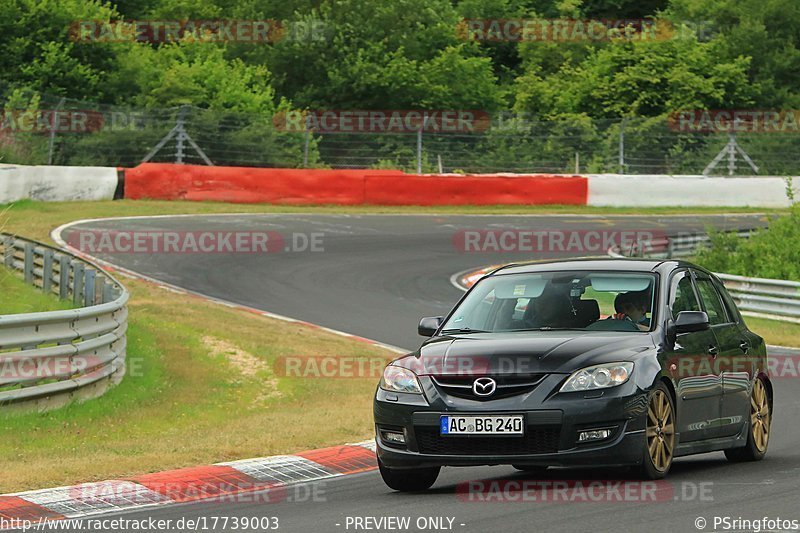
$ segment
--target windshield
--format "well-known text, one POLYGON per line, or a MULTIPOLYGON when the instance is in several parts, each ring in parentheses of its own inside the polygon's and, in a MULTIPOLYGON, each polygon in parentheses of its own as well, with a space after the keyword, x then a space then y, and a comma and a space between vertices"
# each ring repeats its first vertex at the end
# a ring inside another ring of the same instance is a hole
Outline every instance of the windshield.
POLYGON ((492 276, 480 281, 455 310, 442 329, 443 334, 512 331, 585 330, 625 331, 634 332, 649 331, 651 327, 654 292, 656 277, 651 274, 614 272, 562 271, 492 276))

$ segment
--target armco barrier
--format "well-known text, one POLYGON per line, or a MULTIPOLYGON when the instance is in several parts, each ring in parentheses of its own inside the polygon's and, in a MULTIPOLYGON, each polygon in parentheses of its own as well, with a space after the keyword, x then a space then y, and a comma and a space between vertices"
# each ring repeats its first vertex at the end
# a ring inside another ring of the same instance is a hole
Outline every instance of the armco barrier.
POLYGON ((100 395, 111 385, 120 381, 125 373, 128 292, 118 281, 93 264, 56 248, 0 232, 0 255, 7 270, 0 269, 0 275, 13 275, 12 270, 19 272, 26 282, 40 288, 45 292, 58 294, 62 299, 71 299, 77 309, 0 316, 0 404, 4 410, 13 407, 42 410, 60 406, 74 400, 82 400, 100 395))
MULTIPOLYGON (((0 165, 0 204, 28 198, 41 201, 104 200, 123 197, 132 199, 195 200, 296 205, 545 205, 549 204, 607 206, 650 207, 656 206, 785 207, 791 203, 786 194, 786 179, 781 177, 717 177, 650 175, 486 174, 479 175, 433 174, 419 175, 390 170, 304 169, 202 166, 162 163, 147 163, 123 171, 108 167, 64 167, 0 165)), ((800 178, 793 178, 793 187, 800 185, 800 178)))
MULTIPOLYGON (((781 177, 727 177, 640 175, 621 175, 606 174, 588 176, 588 189, 587 204, 591 206, 614 206, 661 207, 684 206, 688 207, 711 206, 736 207, 766 207, 771 208, 788 207, 791 203, 786 193, 786 179, 781 177)), ((793 178, 794 187, 800 186, 800 178, 793 178)))
POLYGON ((0 165, 0 204, 13 202, 24 199, 48 201, 109 200, 114 199, 118 184, 117 168, 110 167, 29 166, 28 166, 0 165))
POLYGON ((146 163, 125 171, 125 198, 206 200, 251 203, 365 205, 483 205, 506 204, 560 204, 585 205, 587 192, 586 179, 579 176, 551 175, 416 175, 390 170, 343 170, 222 167, 146 163))
MULTIPOLYGON (((740 310, 747 312, 793 321, 800 321, 800 283, 794 281, 753 278, 721 273, 716 273, 730 293, 740 310)), ((640 243, 632 250, 609 249, 608 254, 616 257, 631 256, 661 258, 684 257, 694 254, 698 246, 708 244, 710 240, 704 233, 695 235, 684 235, 640 243)), ((748 238, 750 231, 738 231, 739 238, 748 238)))
POLYGON ((365 176, 365 203, 377 205, 544 205, 548 204, 585 205, 587 192, 587 180, 581 176, 495 174, 493 175, 404 175, 400 176, 370 175, 365 176))

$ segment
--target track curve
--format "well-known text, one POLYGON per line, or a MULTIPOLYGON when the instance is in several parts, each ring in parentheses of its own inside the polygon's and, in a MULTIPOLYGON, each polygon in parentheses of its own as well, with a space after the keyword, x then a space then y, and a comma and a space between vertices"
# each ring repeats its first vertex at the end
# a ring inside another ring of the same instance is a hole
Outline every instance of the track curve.
MULTIPOLYGON (((409 349, 419 345, 415 327, 420 316, 444 313, 463 294, 449 282, 453 273, 497 263, 533 258, 530 253, 463 253, 452 243, 456 232, 466 229, 584 230, 602 228, 664 231, 669 234, 702 230, 709 225, 722 229, 762 226, 766 220, 758 215, 716 216, 577 216, 313 215, 255 215, 194 216, 115 219, 74 223, 60 230, 61 237, 69 241, 80 230, 152 231, 186 231, 269 230, 287 234, 322 232, 324 252, 300 252, 265 254, 132 254, 97 253, 93 256, 133 271, 188 290, 313 323, 409 349)), ((787 414, 800 406, 798 379, 776 380, 776 418, 768 458, 760 463, 729 465, 720 452, 676 460, 669 479, 675 497, 654 503, 472 503, 460 498, 456 487, 469 480, 509 479, 522 481, 527 478, 508 467, 445 468, 433 490, 421 495, 391 493, 375 471, 326 482, 323 501, 286 501, 269 505, 241 503, 179 505, 129 513, 125 518, 167 518, 225 516, 279 516, 282 531, 355 531, 347 525, 347 517, 410 516, 413 532, 417 517, 453 517, 452 529, 463 531, 621 531, 695 531, 695 518, 704 517, 711 531, 714 515, 757 519, 764 516, 800 519, 796 504, 800 481, 800 432, 787 414), (710 500, 680 493, 710 487, 710 500)), ((609 479, 613 472, 555 471, 549 479, 562 480, 609 479)), ((565 253, 551 252, 536 257, 565 257, 565 253)))

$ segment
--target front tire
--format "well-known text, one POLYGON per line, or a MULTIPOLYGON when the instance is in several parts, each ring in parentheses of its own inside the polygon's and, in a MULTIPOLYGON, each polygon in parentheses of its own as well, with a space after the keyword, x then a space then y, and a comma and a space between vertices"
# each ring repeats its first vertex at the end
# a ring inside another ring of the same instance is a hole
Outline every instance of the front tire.
POLYGON ((771 408, 764 381, 760 378, 756 378, 751 394, 749 427, 747 443, 744 447, 734 448, 725 450, 726 458, 732 462, 738 462, 757 461, 763 459, 767 451, 771 424, 771 408))
POLYGON ((640 474, 643 478, 651 480, 664 478, 670 469, 673 459, 675 440, 675 411, 671 394, 663 382, 659 382, 650 394, 648 402, 645 441, 644 439, 643 459, 640 474))
POLYGON ((379 470, 384 483, 391 489, 402 492, 419 492, 427 490, 435 483, 440 471, 440 467, 401 469, 395 469, 384 466, 380 460, 378 460, 379 470))

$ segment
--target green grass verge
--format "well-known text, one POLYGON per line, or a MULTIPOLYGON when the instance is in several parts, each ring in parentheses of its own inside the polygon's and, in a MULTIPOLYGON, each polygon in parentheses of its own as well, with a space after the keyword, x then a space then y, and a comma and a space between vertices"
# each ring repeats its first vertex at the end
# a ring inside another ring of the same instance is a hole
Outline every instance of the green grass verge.
POLYGON ((392 354, 369 345, 300 325, 274 320, 208 302, 200 298, 169 293, 143 281, 125 280, 132 293, 128 339, 128 374, 121 384, 98 399, 42 414, 4 412, 0 417, 0 493, 104 479, 128 477, 137 474, 229 460, 284 453, 366 439, 372 432, 371 399, 378 376, 353 379, 320 379, 276 376, 275 364, 278 357, 304 355, 360 358, 387 363, 392 354))
POLYGON ((45 294, 40 290, 27 284, 13 272, 0 266, 0 315, 11 314, 30 313, 70 309, 73 307, 70 302, 60 300, 54 295, 45 294))
POLYGON ((750 329, 765 339, 768 344, 781 346, 796 347, 800 347, 800 324, 779 321, 775 320, 745 316, 745 322, 750 329))

